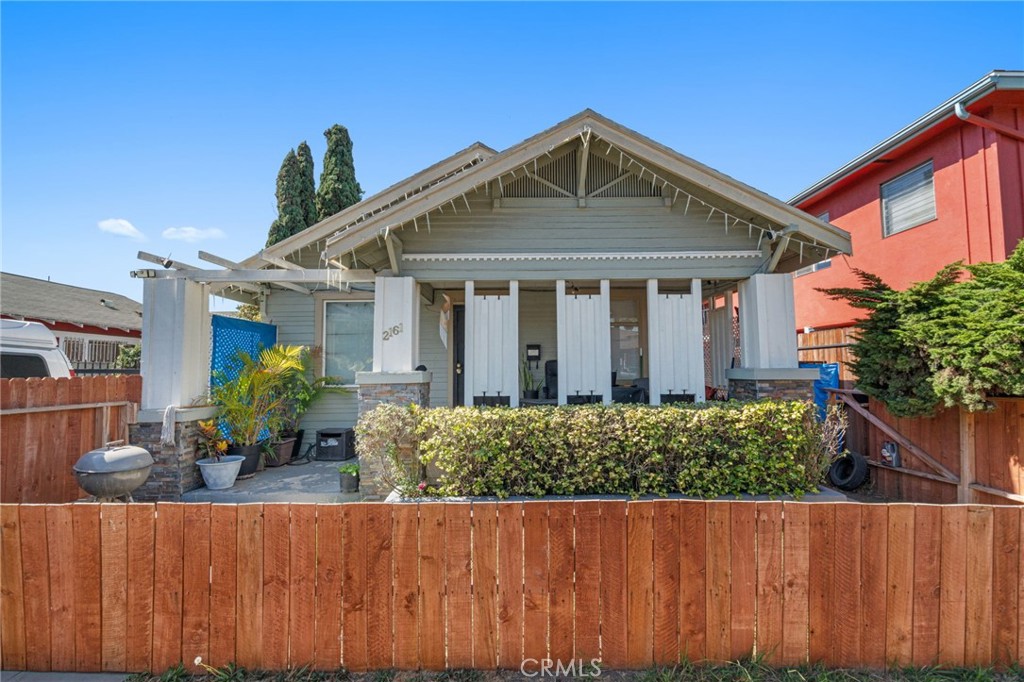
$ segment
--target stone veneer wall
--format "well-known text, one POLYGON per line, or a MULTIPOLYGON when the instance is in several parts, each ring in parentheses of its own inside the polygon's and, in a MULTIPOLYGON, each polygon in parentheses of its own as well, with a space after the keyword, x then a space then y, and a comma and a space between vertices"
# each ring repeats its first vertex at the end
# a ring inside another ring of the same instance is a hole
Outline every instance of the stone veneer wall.
MULTIPOLYGON (((360 416, 382 403, 403 405, 416 404, 429 406, 430 382, 422 383, 361 383, 358 388, 358 412, 360 416)), ((393 491, 385 481, 383 475, 383 464, 380 458, 375 457, 368 460, 360 459, 359 484, 364 500, 383 500, 393 491)))
POLYGON ((813 381, 801 379, 744 379, 728 378, 728 389, 729 399, 740 400, 776 399, 781 400, 813 400, 813 381))
POLYGON ((134 445, 141 446, 150 452, 155 461, 150 475, 145 484, 132 493, 135 501, 180 501, 182 494, 200 487, 202 483, 201 473, 195 464, 196 460, 201 458, 198 452, 199 429, 196 420, 175 423, 175 446, 161 444, 161 434, 162 424, 158 422, 145 422, 130 425, 130 442, 134 445))

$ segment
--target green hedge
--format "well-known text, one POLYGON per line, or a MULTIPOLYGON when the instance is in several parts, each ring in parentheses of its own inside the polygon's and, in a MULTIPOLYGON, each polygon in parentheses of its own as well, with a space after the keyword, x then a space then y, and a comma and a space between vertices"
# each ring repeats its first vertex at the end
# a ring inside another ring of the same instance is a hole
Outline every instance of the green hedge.
POLYGON ((799 495, 816 490, 830 459, 811 403, 766 401, 679 407, 605 406, 510 408, 426 408, 382 405, 362 417, 357 427, 359 456, 384 458, 394 476, 392 481, 405 495, 450 496, 525 496, 594 494, 663 495, 676 492, 701 497, 744 494, 799 495), (423 469, 431 465, 441 472, 438 479, 424 486, 423 469))

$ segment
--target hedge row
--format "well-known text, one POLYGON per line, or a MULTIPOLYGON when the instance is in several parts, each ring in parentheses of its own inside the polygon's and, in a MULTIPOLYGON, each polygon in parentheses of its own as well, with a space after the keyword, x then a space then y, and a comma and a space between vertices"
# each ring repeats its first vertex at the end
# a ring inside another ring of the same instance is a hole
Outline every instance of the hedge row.
POLYGON ((660 495, 676 492, 701 497, 744 494, 799 495, 816 490, 830 460, 810 403, 769 401, 752 403, 720 403, 703 406, 602 406, 507 408, 428 408, 382 405, 363 416, 357 427, 360 457, 383 457, 397 487, 406 495, 449 496, 524 496, 597 494, 660 495), (426 469, 440 473, 430 481, 423 480, 426 469))

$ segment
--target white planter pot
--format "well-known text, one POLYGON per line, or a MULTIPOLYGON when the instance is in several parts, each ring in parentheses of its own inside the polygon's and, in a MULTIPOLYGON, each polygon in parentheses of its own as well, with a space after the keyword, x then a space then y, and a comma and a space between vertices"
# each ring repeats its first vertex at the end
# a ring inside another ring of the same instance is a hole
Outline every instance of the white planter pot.
POLYGON ((240 455, 223 456, 218 460, 210 458, 201 459, 196 462, 200 469, 207 488, 214 490, 226 489, 232 487, 238 474, 245 457, 240 455))

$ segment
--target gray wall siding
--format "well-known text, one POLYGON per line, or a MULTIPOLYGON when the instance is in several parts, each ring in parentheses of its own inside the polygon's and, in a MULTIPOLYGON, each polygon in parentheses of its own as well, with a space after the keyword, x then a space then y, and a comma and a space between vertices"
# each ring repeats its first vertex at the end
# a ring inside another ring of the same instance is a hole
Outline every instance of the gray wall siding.
MULTIPOLYGON (((421 299, 420 338, 420 346, 419 353, 420 363, 426 366, 432 374, 432 379, 430 387, 430 406, 435 407, 449 405, 449 395, 448 386, 449 350, 442 344, 439 332, 439 311, 429 310, 421 299)), ((453 342, 453 338, 449 329, 449 348, 453 342)), ((437 293, 438 299, 442 296, 437 293)))
MULTIPOLYGON (((280 292, 276 291, 268 296, 266 305, 267 315, 270 323, 278 326, 278 343, 304 345, 312 347, 320 345, 319 340, 314 339, 314 319, 315 309, 313 297, 294 292, 280 292)), ((307 445, 315 441, 315 431, 322 429, 336 427, 353 427, 358 417, 356 391, 352 389, 345 394, 329 393, 322 396, 303 417, 301 426, 305 431, 302 453, 307 445)))
POLYGON ((519 304, 520 314, 519 345, 520 363, 525 355, 527 343, 539 343, 541 347, 541 357, 540 366, 531 370, 538 386, 542 390, 544 379, 544 362, 557 359, 557 312, 555 291, 521 291, 519 304))

